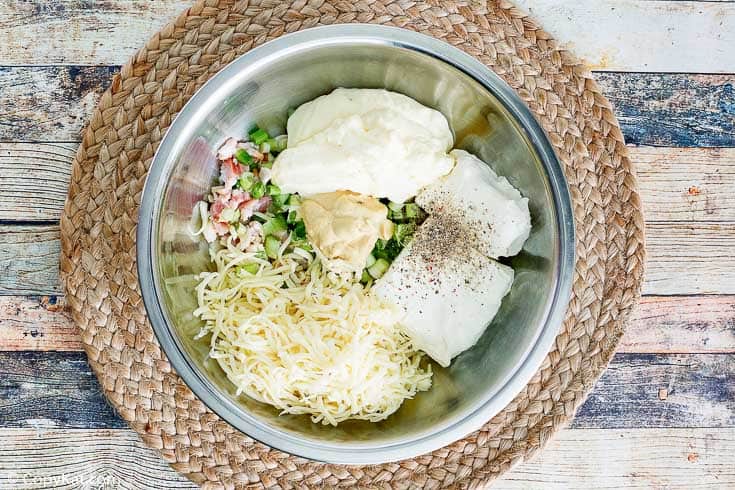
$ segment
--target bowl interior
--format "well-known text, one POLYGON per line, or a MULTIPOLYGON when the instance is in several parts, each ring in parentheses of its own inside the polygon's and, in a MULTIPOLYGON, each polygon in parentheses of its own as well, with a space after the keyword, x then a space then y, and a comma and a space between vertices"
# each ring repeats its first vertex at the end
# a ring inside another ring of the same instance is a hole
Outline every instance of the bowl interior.
MULTIPOLYGON (((202 91, 189 103, 196 107, 182 113, 180 127, 165 148, 167 154, 157 156, 155 164, 164 167, 157 178, 147 183, 145 193, 157 196, 151 218, 152 274, 164 320, 168 329, 193 374, 228 405, 230 413, 226 418, 241 429, 259 424, 285 438, 295 438, 317 446, 379 448, 415 440, 448 427, 487 404, 515 374, 546 325, 557 286, 560 248, 555 200, 547 171, 524 129, 494 92, 449 62, 403 45, 344 39, 338 43, 307 43, 269 52, 252 62, 230 67, 216 77, 220 82, 216 90, 202 91), (529 198, 533 229, 520 255, 505 261, 515 269, 515 282, 500 311, 476 346, 456 358, 447 370, 434 365, 433 388, 406 402, 399 411, 381 423, 349 422, 335 427, 312 424, 307 416, 280 416, 276 409, 237 394, 215 361, 209 360, 207 339, 195 340, 201 324, 191 313, 196 307, 194 275, 210 268, 206 243, 190 236, 187 228, 194 203, 203 198, 218 175, 215 151, 226 137, 244 135, 254 123, 274 134, 284 133, 288 110, 338 87, 384 88, 400 92, 442 112, 448 119, 455 136, 455 146, 476 154, 529 198)), ((207 403, 208 394, 196 393, 207 403)))

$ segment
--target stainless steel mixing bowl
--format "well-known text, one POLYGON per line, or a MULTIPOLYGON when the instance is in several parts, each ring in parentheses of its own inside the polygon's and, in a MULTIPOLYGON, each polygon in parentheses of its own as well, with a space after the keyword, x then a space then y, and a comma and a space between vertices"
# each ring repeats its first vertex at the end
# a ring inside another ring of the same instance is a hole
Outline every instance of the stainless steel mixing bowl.
POLYGON ((142 198, 137 239, 137 255, 140 286, 150 322, 170 362, 192 391, 218 415, 248 435, 282 451, 322 461, 353 464, 378 463, 416 456, 460 439, 479 427, 506 406, 530 379, 553 344, 568 301, 573 267, 574 232, 570 198, 560 166, 542 129, 514 92, 502 80, 477 60, 439 40, 401 29, 355 24, 321 27, 287 35, 255 49, 232 62, 192 97, 171 125, 153 161, 142 198), (521 253, 508 261, 516 271, 514 284, 501 309, 477 345, 456 358, 447 370, 434 366, 433 388, 404 403, 400 410, 381 423, 347 422, 335 427, 312 424, 306 416, 280 416, 276 409, 235 393, 235 389, 208 354, 206 341, 193 339, 201 326, 192 313, 196 306, 193 275, 209 268, 206 243, 190 236, 187 227, 194 203, 205 195, 218 174, 214 152, 227 136, 242 135, 255 123, 276 135, 284 131, 288 110, 338 87, 384 88, 400 92, 441 111, 448 119, 456 137, 456 146, 477 154, 529 198, 533 230, 521 253))

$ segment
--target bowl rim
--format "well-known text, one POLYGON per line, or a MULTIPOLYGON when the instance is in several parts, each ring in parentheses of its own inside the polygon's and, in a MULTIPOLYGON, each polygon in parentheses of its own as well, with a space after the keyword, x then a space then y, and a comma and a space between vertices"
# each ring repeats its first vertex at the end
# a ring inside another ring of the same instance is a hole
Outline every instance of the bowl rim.
POLYGON ((462 50, 429 36, 401 28, 370 24, 339 24, 310 28, 282 36, 257 47, 238 57, 208 80, 186 103, 167 130, 151 163, 142 194, 136 239, 138 280, 144 305, 152 328, 170 363, 184 382, 205 405, 228 423, 248 436, 278 450, 317 461, 341 464, 379 464, 413 457, 430 452, 463 438, 478 429, 507 406, 528 383, 541 365, 558 333, 570 298, 574 265, 575 232, 571 199, 561 165, 546 134, 529 109, 511 87, 489 68, 462 50), (156 193, 162 178, 168 175, 177 154, 211 104, 211 100, 216 93, 227 93, 226 86, 248 75, 274 59, 317 46, 357 43, 386 45, 427 55, 447 64, 469 76, 494 95, 509 113, 536 153, 546 173, 554 203, 554 215, 557 229, 556 244, 557 261, 554 273, 554 291, 544 304, 543 325, 513 368, 508 370, 498 389, 484 397, 451 420, 415 435, 412 439, 381 444, 357 443, 331 443, 296 436, 260 421, 222 394, 189 359, 163 308, 155 272, 157 266, 154 233, 161 209, 161 196, 156 193))

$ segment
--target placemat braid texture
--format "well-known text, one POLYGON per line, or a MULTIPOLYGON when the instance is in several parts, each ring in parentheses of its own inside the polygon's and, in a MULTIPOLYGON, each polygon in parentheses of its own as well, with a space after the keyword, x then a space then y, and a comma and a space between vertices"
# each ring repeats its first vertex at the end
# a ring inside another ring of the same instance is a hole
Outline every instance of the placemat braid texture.
POLYGON ((611 357, 638 296, 644 267, 643 222, 634 173, 613 111, 582 64, 556 44, 547 33, 509 2, 420 2, 381 0, 285 2, 252 0, 243 2, 209 1, 197 3, 154 36, 118 73, 94 112, 74 162, 69 194, 61 221, 62 249, 61 267, 69 304, 80 331, 89 360, 112 404, 149 447, 157 448, 173 468, 206 488, 263 487, 269 488, 318 487, 410 488, 481 487, 541 448, 558 429, 568 423, 611 357), (321 464, 273 450, 241 434, 208 410, 178 378, 162 352, 147 321, 139 291, 135 266, 135 236, 138 208, 147 170, 158 144, 177 112, 204 82, 243 52, 281 35, 320 24, 365 22, 398 26, 432 35, 468 52, 493 69, 513 87, 541 122, 564 166, 573 199, 577 237, 577 261, 571 302, 561 331, 539 372, 511 404, 473 435, 430 454, 391 464, 357 467, 321 464))

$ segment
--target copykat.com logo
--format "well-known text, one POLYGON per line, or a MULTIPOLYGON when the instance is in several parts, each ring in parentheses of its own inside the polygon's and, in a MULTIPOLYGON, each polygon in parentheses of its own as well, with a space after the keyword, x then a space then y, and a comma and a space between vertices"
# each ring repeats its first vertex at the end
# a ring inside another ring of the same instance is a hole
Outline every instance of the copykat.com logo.
POLYGON ((19 490, 45 488, 60 488, 109 489, 115 489, 124 487, 122 479, 118 475, 106 474, 64 473, 53 475, 41 475, 28 473, 18 472, 10 480, 0 481, 0 489, 8 489, 19 490))

